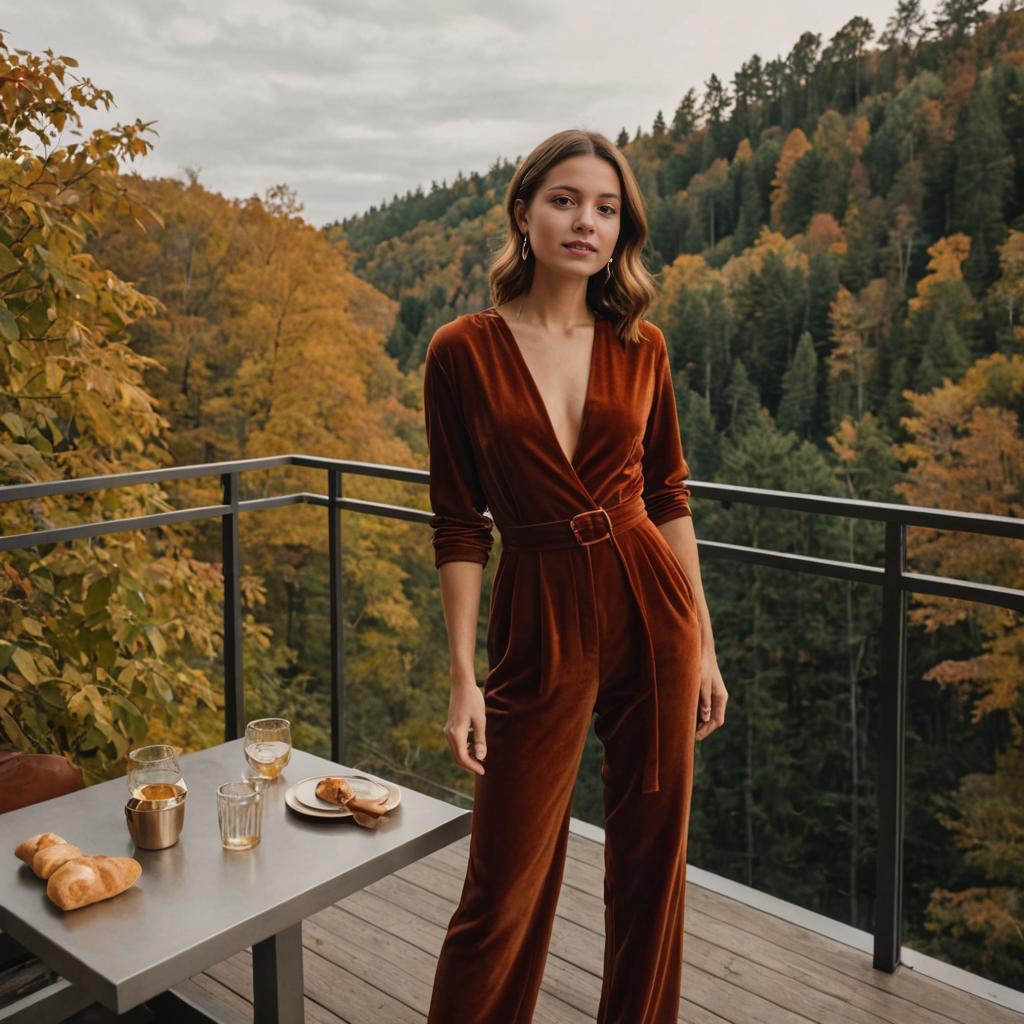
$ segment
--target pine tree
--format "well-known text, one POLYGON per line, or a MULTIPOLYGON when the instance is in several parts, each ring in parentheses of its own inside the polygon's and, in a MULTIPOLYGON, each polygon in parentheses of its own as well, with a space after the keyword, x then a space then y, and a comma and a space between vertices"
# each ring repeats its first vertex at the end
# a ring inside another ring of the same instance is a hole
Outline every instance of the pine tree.
POLYGON ((791 364, 784 376, 782 395, 777 418, 779 429, 785 432, 791 432, 801 439, 808 439, 814 419, 817 393, 817 359, 811 334, 805 331, 801 336, 791 364))

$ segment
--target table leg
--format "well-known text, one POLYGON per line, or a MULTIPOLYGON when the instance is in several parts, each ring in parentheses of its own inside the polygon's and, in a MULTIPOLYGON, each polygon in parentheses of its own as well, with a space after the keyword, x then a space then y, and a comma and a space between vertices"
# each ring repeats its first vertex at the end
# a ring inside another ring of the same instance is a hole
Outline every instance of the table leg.
POLYGON ((254 1024, 304 1024, 304 988, 302 958, 303 952, 301 922, 254 944, 252 961, 254 1004, 254 1024))

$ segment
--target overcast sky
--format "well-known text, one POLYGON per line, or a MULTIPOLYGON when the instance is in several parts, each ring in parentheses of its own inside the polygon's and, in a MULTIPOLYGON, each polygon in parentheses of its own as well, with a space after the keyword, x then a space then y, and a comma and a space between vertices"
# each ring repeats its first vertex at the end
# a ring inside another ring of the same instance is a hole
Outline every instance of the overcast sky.
MULTIPOLYGON (((636 0, 555 0, 518 2, 441 0, 45 0, 7 4, 0 23, 9 46, 73 56, 96 85, 112 90, 117 106, 86 122, 88 128, 139 119, 157 121, 154 151, 135 165, 143 174, 180 176, 185 166, 197 167, 203 184, 228 196, 247 196, 282 182, 296 189, 310 221, 317 225, 364 210, 398 193, 473 170, 484 171, 500 156, 515 161, 554 130, 578 126, 616 137, 620 129, 649 128, 660 107, 667 121, 690 86, 699 94, 712 72, 728 83, 743 61, 756 52, 765 60, 786 55, 805 29, 822 35, 822 47, 851 16, 865 16, 879 34, 897 5, 895 0, 636 0)), ((939 0, 924 0, 924 9, 933 13, 939 0)))

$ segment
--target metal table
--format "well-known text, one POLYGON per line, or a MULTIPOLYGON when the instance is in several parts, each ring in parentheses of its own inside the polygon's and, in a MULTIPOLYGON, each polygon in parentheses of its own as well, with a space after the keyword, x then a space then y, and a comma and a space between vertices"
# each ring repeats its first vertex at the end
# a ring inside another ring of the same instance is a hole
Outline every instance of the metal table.
MULTIPOLYGON (((467 835, 472 813, 403 787, 401 804, 372 830, 350 820, 314 820, 298 815, 284 804, 284 790, 303 777, 353 770, 296 749, 287 769, 265 792, 261 844, 249 851, 226 851, 220 846, 215 789, 221 782, 239 778, 244 767, 242 739, 181 756, 182 771, 189 788, 183 832, 176 846, 160 851, 137 850, 128 833, 123 808, 129 794, 123 777, 0 815, 0 845, 6 848, 7 868, 0 875, 0 927, 66 979, 63 992, 53 993, 68 1013, 95 1000, 117 1014, 125 1012, 252 945, 255 1022, 303 1022, 302 920, 373 882, 467 835), (21 839, 53 830, 89 854, 136 857, 144 871, 133 887, 116 897, 71 912, 62 911, 45 896, 45 884, 12 855, 21 839)), ((23 1007, 23 1016, 40 1022, 39 1008, 23 1007)))

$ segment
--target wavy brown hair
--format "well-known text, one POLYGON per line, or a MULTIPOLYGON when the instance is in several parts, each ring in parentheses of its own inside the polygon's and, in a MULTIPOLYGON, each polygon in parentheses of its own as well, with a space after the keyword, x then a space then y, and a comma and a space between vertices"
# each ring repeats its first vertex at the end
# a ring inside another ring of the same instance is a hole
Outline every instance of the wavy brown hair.
POLYGON ((505 199, 508 233, 504 243, 494 258, 489 274, 490 291, 495 305, 507 303, 529 289, 533 278, 535 258, 531 247, 525 262, 520 255, 523 238, 514 215, 516 199, 528 206, 548 172, 560 161, 576 155, 594 155, 607 161, 617 171, 622 195, 619 238, 616 243, 609 279, 605 266, 590 276, 587 286, 587 303, 597 314, 613 320, 620 339, 636 342, 642 341, 638 325, 657 294, 654 279, 643 263, 642 252, 648 236, 647 218, 642 195, 633 173, 621 151, 604 134, 580 129, 567 129, 553 134, 542 142, 520 163, 510 182, 505 199))

